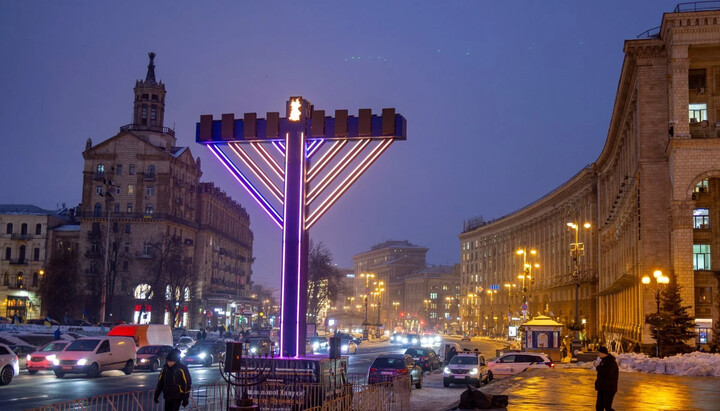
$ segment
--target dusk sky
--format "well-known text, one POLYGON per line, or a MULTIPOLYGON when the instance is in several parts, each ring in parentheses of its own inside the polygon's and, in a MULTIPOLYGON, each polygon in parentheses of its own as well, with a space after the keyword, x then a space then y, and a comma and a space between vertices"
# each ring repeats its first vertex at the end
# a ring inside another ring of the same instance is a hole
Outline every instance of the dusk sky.
POLYGON ((175 128, 179 146, 189 146, 194 156, 202 158, 203 181, 213 181, 249 211, 255 236, 253 281, 278 288, 282 232, 195 138, 195 124, 203 114, 258 112, 283 111, 288 96, 301 95, 330 114, 336 109, 372 108, 374 113, 392 106, 407 119, 408 140, 394 144, 311 230, 312 240, 325 242, 340 267, 352 267, 352 256, 390 238, 429 247, 428 264, 459 263, 462 220, 481 215, 488 219, 505 215, 547 194, 597 158, 605 142, 623 58, 623 41, 660 24, 662 13, 673 11, 676 1, 412 1, 201 2, 191 1, 4 1, 0 3, 0 137, 3 143, 0 164, 0 203, 32 204, 51 209, 62 203, 75 207, 81 200, 83 152, 88 137, 96 144, 115 135, 121 126, 131 122, 134 82, 145 77, 149 51, 155 52, 156 75, 167 87, 165 126, 175 128))

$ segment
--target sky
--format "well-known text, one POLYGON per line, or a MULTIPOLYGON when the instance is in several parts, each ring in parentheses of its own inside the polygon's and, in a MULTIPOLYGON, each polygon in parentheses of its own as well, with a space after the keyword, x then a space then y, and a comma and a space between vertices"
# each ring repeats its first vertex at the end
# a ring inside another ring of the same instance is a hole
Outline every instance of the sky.
POLYGON ((596 159, 605 143, 623 58, 623 42, 661 23, 662 12, 671 12, 677 3, 663 0, 633 1, 320 1, 290 2, 184 1, 0 1, 0 153, 0 203, 34 204, 51 210, 63 203, 75 207, 81 200, 83 159, 81 154, 89 137, 96 143, 116 135, 120 126, 131 123, 135 80, 144 79, 150 50, 156 53, 156 77, 167 85, 165 126, 174 127, 179 146, 188 146, 202 161, 203 181, 213 181, 249 211, 254 238, 253 282, 279 288, 281 231, 209 153, 195 142, 195 125, 202 114, 283 112, 287 97, 301 95, 325 111, 394 108, 407 119, 407 140, 392 145, 311 230, 311 239, 325 243, 339 267, 352 267, 352 256, 390 238, 428 247, 427 263, 450 265, 459 262, 462 221, 482 214, 486 220, 508 214, 547 194, 596 159))

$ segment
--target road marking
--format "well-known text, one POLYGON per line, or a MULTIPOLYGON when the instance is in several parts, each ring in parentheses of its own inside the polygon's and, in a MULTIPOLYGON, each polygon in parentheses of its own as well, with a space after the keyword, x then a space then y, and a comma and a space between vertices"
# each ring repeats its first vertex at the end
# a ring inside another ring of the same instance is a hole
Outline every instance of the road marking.
POLYGON ((41 396, 23 397, 19 398, 15 398, 7 399, 8 402, 13 401, 18 401, 34 399, 46 398, 50 397, 47 395, 43 395, 41 396))

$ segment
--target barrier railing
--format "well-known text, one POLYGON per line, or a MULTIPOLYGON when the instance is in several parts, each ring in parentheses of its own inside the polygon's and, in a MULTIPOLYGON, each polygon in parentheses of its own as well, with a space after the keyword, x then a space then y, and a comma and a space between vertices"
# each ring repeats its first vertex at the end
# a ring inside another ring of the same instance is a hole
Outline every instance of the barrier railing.
MULTIPOLYGON (((352 382, 342 385, 328 387, 321 384, 303 383, 292 384, 276 383, 266 383, 249 388, 248 393, 261 410, 284 410, 333 411, 360 410, 393 411, 409 411, 411 386, 408 375, 396 377, 393 381, 375 384, 352 382)), ((28 411, 111 411, 159 411, 165 408, 162 397, 157 405, 153 400, 154 391, 138 391, 113 394, 69 401, 36 408, 28 411)), ((240 388, 235 393, 225 384, 196 386, 191 393, 187 409, 196 411, 226 410, 228 397, 232 399, 241 395, 240 388)), ((356 380, 362 379, 357 375, 356 380)))

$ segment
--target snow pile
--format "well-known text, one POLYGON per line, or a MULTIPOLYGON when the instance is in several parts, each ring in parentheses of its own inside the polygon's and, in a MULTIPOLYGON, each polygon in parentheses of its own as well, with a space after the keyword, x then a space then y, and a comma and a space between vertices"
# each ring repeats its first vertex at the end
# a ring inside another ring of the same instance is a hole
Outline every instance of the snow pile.
POLYGON ((621 371, 634 371, 664 374, 694 376, 709 376, 720 377, 720 354, 713 354, 697 352, 686 354, 679 354, 674 356, 662 358, 649 357, 643 354, 618 354, 616 358, 621 371))
POLYGON ((583 369, 594 370, 594 362, 578 362, 574 363, 568 363, 556 364, 556 368, 571 369, 583 369))

